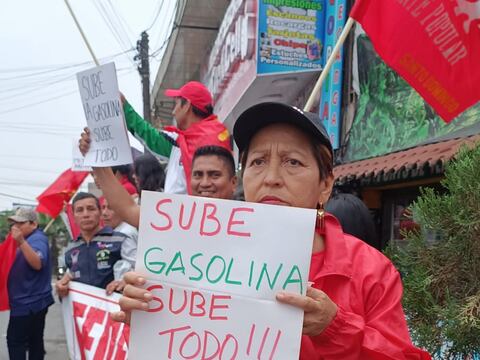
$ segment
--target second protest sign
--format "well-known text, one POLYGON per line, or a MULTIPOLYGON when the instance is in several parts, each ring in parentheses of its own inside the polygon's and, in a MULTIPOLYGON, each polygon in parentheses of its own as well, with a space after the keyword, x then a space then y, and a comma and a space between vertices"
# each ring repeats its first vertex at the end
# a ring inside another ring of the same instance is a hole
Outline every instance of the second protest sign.
POLYGON ((88 126, 90 130, 91 141, 91 146, 85 157, 84 165, 88 166, 107 167, 132 163, 133 161, 125 125, 122 105, 120 100, 120 96, 114 63, 109 63, 104 65, 78 73, 77 78, 84 111, 88 126))

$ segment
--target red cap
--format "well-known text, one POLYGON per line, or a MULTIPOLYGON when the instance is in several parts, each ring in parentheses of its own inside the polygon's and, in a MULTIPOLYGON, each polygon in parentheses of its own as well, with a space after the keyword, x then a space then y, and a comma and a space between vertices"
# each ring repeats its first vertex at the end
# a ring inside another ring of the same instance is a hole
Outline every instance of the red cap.
POLYGON ((181 97, 189 100, 192 105, 203 111, 208 112, 207 108, 209 105, 213 107, 213 100, 211 95, 209 91, 206 86, 199 82, 195 81, 190 81, 184 85, 179 89, 167 89, 164 94, 168 97, 181 97))

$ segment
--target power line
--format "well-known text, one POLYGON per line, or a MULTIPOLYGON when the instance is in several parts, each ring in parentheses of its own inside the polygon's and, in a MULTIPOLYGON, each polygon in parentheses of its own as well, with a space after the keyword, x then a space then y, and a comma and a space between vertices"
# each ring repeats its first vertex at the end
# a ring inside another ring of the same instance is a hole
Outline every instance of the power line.
MULTIPOLYGON (((121 35, 114 21, 110 17, 108 11, 102 2, 102 1, 97 2, 96 0, 92 0, 95 7, 99 13, 112 34, 119 45, 121 49, 134 47, 126 34, 127 39, 125 42, 125 33, 121 35)), ((134 67, 136 65, 131 58, 128 58, 134 67)))
MULTIPOLYGON (((117 11, 117 10, 111 1, 112 0, 107 0, 114 15, 117 19, 119 23, 120 27, 123 31, 128 39, 134 38, 135 36, 133 32, 128 23, 122 15, 121 12, 117 11)), ((132 46, 134 45, 129 41, 132 46)))
POLYGON ((12 195, 0 192, 0 196, 6 197, 8 198, 22 200, 32 202, 36 202, 36 200, 34 199, 23 198, 23 197, 12 195))
MULTIPOLYGON (((31 88, 19 93, 0 97, 0 102, 25 95, 39 90, 42 90, 56 84, 59 84, 71 80, 75 80, 77 72, 73 73, 55 80, 43 82, 37 82, 36 84, 32 84, 31 88)), ((17 91, 30 86, 22 86, 22 87, 0 90, 0 93, 17 91)), ((132 70, 129 68, 119 68, 116 72, 120 73, 127 70, 132 70)))
POLYGON ((168 34, 164 39, 162 45, 150 55, 152 57, 159 61, 161 61, 161 57, 159 60, 157 57, 168 43, 175 29, 179 26, 174 22, 176 13, 178 9, 178 4, 180 0, 178 0, 175 4, 175 6, 173 10, 169 25, 168 25, 167 29, 170 28, 170 32, 168 34))
MULTIPOLYGON (((73 94, 78 93, 78 90, 73 90, 56 96, 39 101, 27 104, 27 105, 20 106, 12 108, 2 111, 0 111, 0 115, 13 112, 16 111, 34 106, 53 101, 73 94)), ((128 72, 119 75, 119 76, 131 74, 136 69, 133 69, 128 72)))
POLYGON ((164 4, 164 0, 161 0, 160 4, 159 2, 159 6, 155 15, 154 16, 152 21, 150 25, 145 31, 147 32, 151 30, 159 16, 162 10, 164 4))
MULTIPOLYGON (((0 158, 11 158, 28 159, 32 159, 32 156, 28 155, 8 154, 6 154, 2 153, 1 155, 0 153, 0 158)), ((37 159, 48 160, 70 160, 70 158, 53 157, 39 156, 35 155, 36 160, 37 159)))
POLYGON ((30 107, 38 105, 62 98, 71 95, 75 93, 78 93, 78 90, 74 90, 51 98, 45 99, 45 100, 32 103, 26 105, 13 108, 2 111, 0 111, 0 115, 16 111, 30 107))
MULTIPOLYGON (((19 75, 8 78, 0 78, 0 80, 16 80, 19 78, 21 78, 42 75, 63 70, 70 69, 83 66, 94 66, 93 60, 81 62, 41 66, 35 67, 24 67, 18 68, 0 69, 0 73, 9 73, 28 72, 37 71, 30 74, 19 75)), ((104 57, 100 58, 101 62, 110 60, 116 57, 124 55, 135 50, 133 46, 127 50, 104 57)))
POLYGON ((50 171, 43 169, 27 168, 17 167, 9 165, 0 165, 2 169, 6 169, 24 171, 37 172, 41 173, 52 174, 56 174, 59 172, 54 171, 50 171))

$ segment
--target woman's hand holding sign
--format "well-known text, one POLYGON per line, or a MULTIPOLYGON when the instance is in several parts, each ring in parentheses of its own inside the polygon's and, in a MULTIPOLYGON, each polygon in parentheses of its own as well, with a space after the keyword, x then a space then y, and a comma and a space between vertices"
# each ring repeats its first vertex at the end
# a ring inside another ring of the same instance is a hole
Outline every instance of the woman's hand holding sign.
POLYGON ((111 316, 114 321, 123 322, 130 325, 131 311, 134 310, 140 310, 147 311, 149 307, 148 302, 153 299, 153 295, 148 291, 140 287, 146 284, 146 279, 134 272, 129 272, 124 275, 124 280, 127 285, 125 286, 122 297, 119 303, 121 311, 113 313, 111 316))
POLYGON ((312 336, 317 336, 329 325, 334 318, 337 312, 337 305, 322 291, 309 286, 307 289, 306 296, 299 295, 299 294, 283 292, 279 293, 276 298, 280 302, 300 308, 304 310, 303 330, 303 335, 312 336))

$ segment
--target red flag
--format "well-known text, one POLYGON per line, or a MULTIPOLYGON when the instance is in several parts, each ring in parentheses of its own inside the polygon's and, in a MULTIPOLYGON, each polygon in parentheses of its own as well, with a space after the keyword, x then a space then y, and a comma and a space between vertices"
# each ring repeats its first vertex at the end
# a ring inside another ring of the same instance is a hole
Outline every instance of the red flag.
POLYGON ((79 227, 74 220, 73 209, 71 204, 67 204, 64 209, 64 211, 60 213, 60 215, 73 241, 77 239, 80 234, 80 229, 79 227))
POLYGON ((9 310, 9 302, 7 284, 8 280, 8 276, 12 265, 15 259, 17 247, 16 242, 9 232, 4 242, 0 244, 0 304, 0 311, 9 310))
POLYGON ((88 172, 79 172, 68 169, 61 174, 44 192, 37 197, 39 204, 36 210, 38 212, 46 214, 55 219, 60 213, 64 207, 64 203, 68 203, 69 201, 76 192, 85 178, 88 176, 88 172))
POLYGON ((199 147, 211 145, 223 147, 231 151, 230 136, 228 131, 224 125, 219 121, 215 115, 211 115, 211 116, 193 124, 187 130, 180 130, 175 127, 165 127, 165 131, 175 132, 179 135, 176 140, 181 150, 181 159, 184 169, 187 182, 188 192, 191 195, 190 179, 193 156, 195 152, 199 147))
POLYGON ((480 100, 480 91, 478 87, 480 83, 480 1, 464 0, 357 0, 349 16, 360 23, 370 38, 376 50, 383 60, 403 77, 437 112, 447 122, 480 100))

